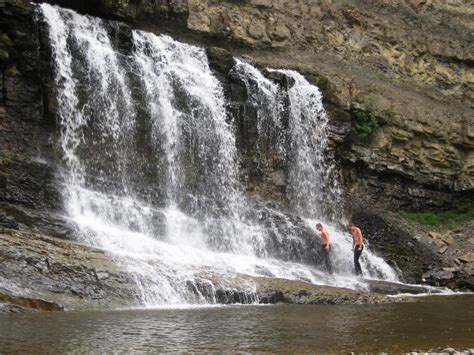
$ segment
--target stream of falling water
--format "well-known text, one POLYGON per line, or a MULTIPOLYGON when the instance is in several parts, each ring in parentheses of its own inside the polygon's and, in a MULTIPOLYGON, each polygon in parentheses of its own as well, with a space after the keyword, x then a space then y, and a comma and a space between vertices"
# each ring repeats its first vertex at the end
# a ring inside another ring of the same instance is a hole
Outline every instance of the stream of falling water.
MULTIPOLYGON (((107 250, 136 280, 138 302, 146 306, 214 302, 214 298, 196 292, 196 283, 208 285, 211 290, 218 286, 219 280, 208 275, 232 276, 238 273, 305 280, 312 283, 364 289, 364 281, 353 277, 349 237, 329 225, 335 252, 334 263, 336 274, 328 276, 323 270, 310 265, 297 255, 304 253, 297 232, 307 227, 298 226, 286 215, 276 210, 266 211, 273 216, 266 225, 256 223, 238 178, 239 170, 233 127, 227 121, 223 88, 212 72, 203 49, 142 31, 132 31, 133 51, 126 55, 113 46, 104 21, 42 3, 39 8, 48 28, 57 85, 58 117, 61 124, 60 146, 64 162, 63 180, 66 212, 78 228, 78 237, 85 243, 107 250), (280 249, 271 252, 270 241, 280 249)), ((329 162, 326 131, 327 117, 322 106, 320 92, 296 72, 279 70, 295 83, 282 95, 282 89, 249 64, 237 61, 236 66, 254 103, 262 103, 257 124, 262 143, 277 142, 279 151, 294 162, 289 174, 290 195, 295 211, 308 218, 304 223, 313 227, 315 217, 322 215, 322 204, 339 207, 340 192, 333 173, 334 165, 329 162), (284 94, 289 98, 290 120, 286 139, 291 143, 285 152, 280 128, 284 94)), ((396 274, 386 263, 368 250, 364 255, 363 265, 367 276, 397 281, 396 274)), ((252 294, 254 286, 251 282, 244 287, 252 294)))

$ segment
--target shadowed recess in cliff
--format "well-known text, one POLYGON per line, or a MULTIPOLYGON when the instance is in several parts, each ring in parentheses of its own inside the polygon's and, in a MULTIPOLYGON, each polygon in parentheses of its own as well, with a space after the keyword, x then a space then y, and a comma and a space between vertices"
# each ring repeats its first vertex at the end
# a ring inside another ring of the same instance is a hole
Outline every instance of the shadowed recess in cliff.
MULTIPOLYGON (((48 29, 57 84, 58 116, 61 126, 59 146, 64 158, 63 172, 65 211, 78 230, 78 236, 83 242, 107 250, 137 281, 137 303, 149 305, 216 302, 215 286, 238 273, 305 280, 312 283, 361 288, 367 287, 363 281, 353 278, 350 258, 335 261, 336 275, 328 276, 320 265, 320 241, 305 220, 257 204, 251 205, 244 195, 238 178, 239 168, 233 127, 226 117, 226 103, 221 85, 212 73, 203 49, 174 41, 170 37, 132 30, 130 53, 125 54, 110 41, 108 22, 42 3, 39 8, 48 29)), ((318 103, 300 99, 290 88, 288 92, 295 121, 313 114, 322 115, 318 103)), ((395 273, 380 259, 367 252, 366 269, 369 276, 396 280, 395 273)), ((350 244, 343 233, 332 230, 334 247, 350 254, 350 244)), ((263 136, 277 123, 278 115, 267 117, 271 113, 263 112, 259 130, 263 136)), ((247 290, 237 299, 253 302, 255 285, 250 282, 235 288, 247 290)), ((315 90, 304 86, 309 84, 292 72, 298 90, 315 90)), ((303 130, 293 144, 297 146, 307 132, 303 130)), ((310 177, 320 179, 317 174, 310 177)))

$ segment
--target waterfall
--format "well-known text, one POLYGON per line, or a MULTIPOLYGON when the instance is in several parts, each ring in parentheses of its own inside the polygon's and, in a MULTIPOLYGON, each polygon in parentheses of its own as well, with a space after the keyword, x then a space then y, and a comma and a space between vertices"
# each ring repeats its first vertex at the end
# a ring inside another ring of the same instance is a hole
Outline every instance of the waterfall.
MULTIPOLYGON (((330 276, 310 263, 316 256, 314 240, 303 238, 307 227, 302 220, 267 207, 256 209, 246 198, 239 180, 239 167, 234 128, 226 114, 226 102, 223 87, 212 73, 204 49, 175 41, 167 36, 132 30, 131 37, 133 48, 126 54, 112 43, 107 22, 43 3, 39 8, 48 30, 53 62, 58 104, 57 114, 61 129, 58 147, 62 155, 62 180, 66 214, 77 227, 77 235, 82 242, 106 250, 136 281, 138 302, 145 305, 215 302, 213 293, 219 282, 215 275, 232 278, 236 273, 306 280, 311 283, 364 288, 363 281, 353 277, 347 235, 331 228, 335 245, 340 244, 341 258, 337 263, 337 274, 330 276)), ((238 60, 235 69, 248 87, 250 101, 258 112, 257 128, 262 139, 258 148, 263 154, 271 148, 295 162, 289 172, 292 188, 290 192, 295 210, 305 217, 319 217, 321 201, 337 194, 336 184, 326 184, 333 168, 327 160, 326 116, 322 108, 320 92, 296 72, 280 71, 295 82, 287 91, 265 77, 259 70, 238 60), (289 131, 283 129, 282 112, 289 101, 289 131)), ((387 265, 367 251, 366 270, 371 277, 396 278, 387 265)), ((245 287, 251 295, 254 286, 250 283, 245 287)))
POLYGON ((342 218, 342 190, 338 182, 337 171, 332 154, 329 148, 327 130, 328 118, 322 103, 322 95, 318 87, 312 85, 298 72, 290 70, 279 70, 268 68, 268 72, 282 74, 288 78, 288 89, 283 88, 263 75, 261 71, 246 62, 236 59, 234 70, 247 88, 250 103, 257 111, 257 117, 258 141, 260 145, 257 150, 263 149, 266 153, 270 146, 276 154, 280 155, 289 163, 288 172, 288 197, 294 211, 300 215, 310 217, 325 217, 333 221, 342 218), (288 117, 286 111, 287 107, 289 112, 288 117))
POLYGON ((209 67, 206 54, 203 49, 177 42, 166 36, 160 36, 140 31, 133 31, 134 59, 145 90, 152 130, 152 140, 158 152, 161 146, 164 159, 159 163, 168 199, 167 204, 172 207, 179 207, 194 215, 199 215, 206 235, 207 243, 214 249, 238 252, 250 253, 252 249, 251 241, 247 238, 251 232, 243 220, 246 208, 238 179, 237 155, 234 135, 231 127, 226 121, 225 103, 223 89, 209 67))
POLYGON ((322 95, 317 86, 311 84, 298 72, 291 70, 281 70, 269 69, 270 71, 282 73, 291 79, 291 86, 288 90, 290 109, 288 133, 288 154, 287 159, 291 163, 288 174, 289 197, 294 209, 300 214, 305 216, 320 217, 326 216, 333 220, 342 216, 342 192, 338 182, 334 161, 328 146, 328 137, 327 133, 328 117, 322 103, 322 95))
MULTIPOLYGON (((264 76, 261 71, 249 64, 236 58, 233 70, 244 83, 247 89, 249 104, 256 110, 257 116, 256 126, 257 126, 258 137, 256 151, 257 155, 261 158, 269 158, 272 152, 283 157, 286 153, 285 146, 285 130, 283 117, 283 113, 285 109, 284 97, 283 92, 279 86, 264 76)), ((261 165, 265 159, 259 159, 261 165)))
MULTIPOLYGON (((234 70, 246 86, 251 103, 257 108, 258 126, 264 119, 272 131, 259 129, 259 139, 278 136, 274 144, 289 163, 288 172, 288 198, 294 210, 299 214, 307 217, 306 221, 313 229, 317 222, 323 222, 330 231, 334 252, 331 258, 339 273, 350 273, 352 266, 348 261, 353 257, 350 247, 352 242, 350 237, 333 226, 331 222, 342 220, 342 188, 339 183, 336 166, 329 146, 327 129, 328 117, 322 102, 322 95, 318 87, 310 83, 297 71, 266 68, 271 73, 281 73, 289 79, 287 92, 289 109, 288 127, 283 135, 282 131, 285 112, 285 89, 267 78, 257 68, 237 58, 234 70), (279 148, 287 144, 287 149, 279 148)), ((397 277, 392 268, 382 259, 371 253, 369 248, 363 255, 363 260, 367 267, 366 271, 386 280, 396 281, 397 277)))

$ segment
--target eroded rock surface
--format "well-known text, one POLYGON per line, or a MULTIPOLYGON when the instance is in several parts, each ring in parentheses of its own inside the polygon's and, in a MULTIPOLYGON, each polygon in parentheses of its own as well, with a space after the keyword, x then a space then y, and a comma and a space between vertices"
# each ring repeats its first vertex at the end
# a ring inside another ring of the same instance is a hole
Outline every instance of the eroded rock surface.
MULTIPOLYGON (((26 309, 43 310, 81 309, 141 306, 141 300, 134 277, 115 257, 100 250, 65 240, 4 229, 0 233, 0 258, 1 262, 0 275, 0 301, 7 304, 10 310, 18 306, 26 309)), ((300 281, 293 281, 267 277, 256 277, 245 275, 220 275, 203 271, 201 277, 188 285, 189 291, 194 291, 209 302, 226 303, 275 303, 279 302, 290 303, 332 304, 349 303, 371 303, 390 302, 394 300, 379 294, 311 284, 300 281)))

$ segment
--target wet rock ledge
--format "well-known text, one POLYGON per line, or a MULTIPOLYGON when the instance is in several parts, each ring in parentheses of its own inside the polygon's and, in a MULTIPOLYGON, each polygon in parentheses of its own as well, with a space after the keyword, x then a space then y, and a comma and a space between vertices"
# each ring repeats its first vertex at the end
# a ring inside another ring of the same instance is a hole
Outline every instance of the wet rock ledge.
MULTIPOLYGON (((128 307, 140 305, 140 296, 137 290, 134 277, 126 270, 121 261, 103 251, 66 240, 61 240, 41 235, 0 228, 0 312, 51 311, 128 307)), ((394 302, 394 299, 381 294, 308 284, 304 282, 243 275, 224 276, 215 274, 203 276, 206 282, 212 282, 214 295, 208 299, 221 303, 230 303, 256 301, 263 303, 340 304, 347 303, 358 304, 394 302), (253 296, 248 294, 249 283, 253 289, 253 296)))

